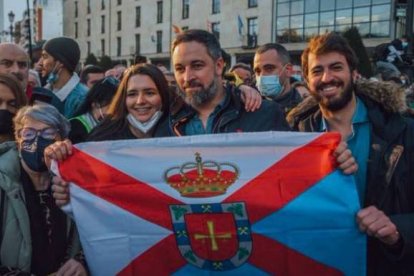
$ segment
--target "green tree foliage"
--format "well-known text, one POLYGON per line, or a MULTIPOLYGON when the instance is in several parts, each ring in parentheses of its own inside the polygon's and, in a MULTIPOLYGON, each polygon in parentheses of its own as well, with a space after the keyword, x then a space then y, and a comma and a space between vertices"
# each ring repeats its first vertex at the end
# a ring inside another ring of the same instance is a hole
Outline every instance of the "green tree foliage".
POLYGON ((363 76, 367 78, 371 77, 373 74, 372 65, 370 60, 366 49, 362 41, 362 39, 357 27, 352 27, 348 29, 343 33, 343 36, 348 42, 356 54, 359 61, 359 63, 357 69, 359 73, 363 76))
POLYGON ((111 69, 113 65, 113 63, 110 57, 106 55, 105 55, 101 57, 98 65, 106 71, 107 70, 111 69))

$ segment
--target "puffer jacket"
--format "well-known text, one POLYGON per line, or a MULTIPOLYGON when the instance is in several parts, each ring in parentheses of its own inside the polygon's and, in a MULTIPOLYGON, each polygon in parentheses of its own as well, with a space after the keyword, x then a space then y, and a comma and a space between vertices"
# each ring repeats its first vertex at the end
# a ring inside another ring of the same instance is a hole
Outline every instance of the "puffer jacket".
MULTIPOLYGON (((0 197, 1 215, 2 221, 0 221, 1 230, 0 243, 0 266, 6 266, 26 272, 30 272, 31 266, 32 243, 30 231, 30 222, 28 213, 26 207, 24 190, 20 182, 20 162, 15 142, 6 142, 0 144, 0 197)), ((69 244, 67 251, 67 257, 73 257, 79 254, 81 250, 79 239, 74 223, 68 218, 68 227, 67 232, 69 244)))
MULTIPOLYGON (((356 83, 355 93, 366 105, 368 112, 368 117, 372 126, 367 173, 367 183, 364 203, 365 207, 373 205, 390 217, 400 233, 402 241, 397 248, 388 247, 375 238, 368 238, 367 275, 414 275, 414 121, 401 115, 407 110, 404 91, 393 84, 388 83, 367 81, 363 80, 356 83)), ((320 131, 322 115, 314 98, 310 97, 290 112, 287 118, 289 123, 294 130, 313 132, 320 131)))

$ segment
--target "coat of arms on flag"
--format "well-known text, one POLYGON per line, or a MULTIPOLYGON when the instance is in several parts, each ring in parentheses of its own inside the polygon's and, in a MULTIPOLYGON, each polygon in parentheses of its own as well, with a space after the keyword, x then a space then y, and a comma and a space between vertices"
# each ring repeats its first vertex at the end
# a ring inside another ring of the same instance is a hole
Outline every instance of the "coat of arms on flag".
POLYGON ((365 275, 366 237, 358 231, 355 219, 356 212, 360 209, 358 197, 353 177, 344 175, 335 169, 336 163, 332 153, 339 141, 339 135, 334 133, 317 134, 311 133, 266 132, 262 133, 242 133, 106 142, 80 144, 75 146, 74 153, 69 159, 59 165, 60 174, 64 179, 72 182, 70 207, 78 227, 90 270, 95 275, 278 275, 365 275))

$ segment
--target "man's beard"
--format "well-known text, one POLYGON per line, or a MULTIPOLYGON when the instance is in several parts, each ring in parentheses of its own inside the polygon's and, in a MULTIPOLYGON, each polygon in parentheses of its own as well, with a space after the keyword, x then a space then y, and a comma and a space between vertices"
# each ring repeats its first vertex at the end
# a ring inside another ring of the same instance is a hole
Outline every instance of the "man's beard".
POLYGON ((218 88, 220 84, 217 76, 214 76, 214 78, 210 85, 206 88, 203 87, 203 85, 196 81, 196 80, 184 83, 183 90, 180 88, 176 90, 179 96, 184 99, 186 103, 194 107, 201 107, 209 103, 214 99, 218 92, 218 88), (190 93, 186 93, 185 90, 187 88, 194 88, 195 86, 201 89, 196 92, 190 93))
POLYGON ((317 100, 320 105, 330 111, 337 111, 342 109, 343 108, 352 100, 354 88, 354 84, 352 78, 349 83, 343 90, 339 95, 339 97, 329 98, 322 97, 318 92, 318 91, 323 89, 324 86, 333 85, 337 87, 339 87, 343 85, 343 81, 336 81, 334 80, 328 83, 320 84, 316 87, 316 91, 311 91, 311 95, 317 100))

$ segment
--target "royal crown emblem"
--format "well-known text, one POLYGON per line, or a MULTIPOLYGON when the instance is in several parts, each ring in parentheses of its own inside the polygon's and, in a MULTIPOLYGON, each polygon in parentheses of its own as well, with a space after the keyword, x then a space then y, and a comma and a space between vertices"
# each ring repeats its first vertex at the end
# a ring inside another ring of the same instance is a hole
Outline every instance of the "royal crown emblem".
POLYGON ((226 162, 220 163, 213 161, 202 161, 201 155, 199 153, 195 153, 195 162, 189 162, 182 164, 184 165, 170 168, 165 172, 164 177, 165 181, 172 187, 178 191, 183 197, 211 197, 220 195, 226 193, 228 187, 234 183, 237 179, 239 174, 239 170, 236 165, 226 162))

